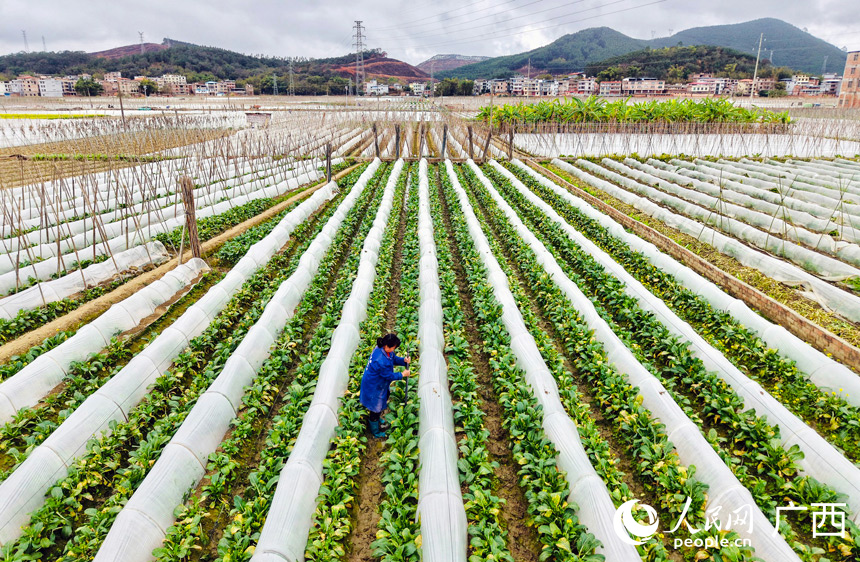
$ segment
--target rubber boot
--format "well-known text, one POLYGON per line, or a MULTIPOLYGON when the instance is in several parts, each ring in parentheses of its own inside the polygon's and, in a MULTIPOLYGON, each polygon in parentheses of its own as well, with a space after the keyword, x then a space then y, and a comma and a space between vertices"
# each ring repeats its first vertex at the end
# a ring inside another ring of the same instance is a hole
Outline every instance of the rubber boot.
POLYGON ((374 438, 386 438, 386 433, 380 429, 380 423, 379 419, 374 421, 369 421, 368 423, 371 434, 374 438))
POLYGON ((386 417, 381 417, 380 420, 380 430, 384 431, 388 431, 390 429, 391 425, 386 421, 386 417))

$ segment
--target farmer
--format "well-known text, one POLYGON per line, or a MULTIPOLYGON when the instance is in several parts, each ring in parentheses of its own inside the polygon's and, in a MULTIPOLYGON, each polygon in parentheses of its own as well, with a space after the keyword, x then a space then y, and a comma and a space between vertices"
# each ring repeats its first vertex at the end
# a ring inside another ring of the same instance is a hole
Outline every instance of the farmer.
POLYGON ((373 351, 362 378, 360 393, 360 403, 369 410, 368 421, 369 429, 374 438, 384 438, 386 426, 381 425, 381 414, 386 409, 388 400, 390 383, 411 376, 408 368, 401 373, 394 372, 394 366, 408 366, 411 360, 409 356, 402 357, 396 356, 394 352, 401 342, 395 334, 389 333, 377 339, 377 346, 373 351))

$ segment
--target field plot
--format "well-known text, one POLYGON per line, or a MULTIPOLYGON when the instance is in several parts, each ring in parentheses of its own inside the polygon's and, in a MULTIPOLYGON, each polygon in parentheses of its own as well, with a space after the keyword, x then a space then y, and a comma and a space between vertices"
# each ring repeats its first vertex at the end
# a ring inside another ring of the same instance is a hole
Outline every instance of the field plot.
POLYGON ((270 100, 269 118, 239 126, 194 127, 194 115, 166 118, 141 146, 129 148, 86 130, 69 143, 108 143, 120 155, 136 151, 137 160, 107 159, 44 181, 4 185, 0 289, 0 541, 3 560, 194 561, 654 561, 686 560, 847 561, 860 558, 860 331, 860 162, 849 158, 704 157, 590 153, 578 158, 552 148, 546 161, 531 160, 512 130, 495 130, 427 101, 270 100), (359 398, 363 370, 380 334, 397 332, 414 376, 391 384, 386 438, 370 438, 359 398), (201 251, 191 258, 191 204, 201 251))

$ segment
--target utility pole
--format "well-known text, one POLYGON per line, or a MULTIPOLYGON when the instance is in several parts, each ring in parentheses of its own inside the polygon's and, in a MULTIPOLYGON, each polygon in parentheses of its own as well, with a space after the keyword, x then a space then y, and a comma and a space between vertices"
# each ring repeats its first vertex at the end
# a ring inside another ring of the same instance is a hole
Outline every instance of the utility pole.
POLYGON ((140 54, 144 54, 145 50, 144 39, 144 32, 140 31, 138 32, 139 36, 140 50, 140 54))
POLYGON ((527 77, 530 81, 530 56, 528 59, 528 64, 527 77))
POLYGON ((29 47, 27 38, 26 34, 26 30, 22 30, 21 32, 23 37, 24 45, 24 51, 25 53, 29 53, 29 47))
POLYGON ((356 31, 353 36, 355 40, 356 58, 355 75, 356 81, 356 96, 361 88, 363 90, 365 78, 365 72, 363 52, 365 47, 364 41, 365 37, 363 34, 364 28, 362 25, 362 20, 355 20, 355 24, 352 28, 356 31))
POLYGON ((760 59, 761 49, 763 38, 763 34, 764 33, 760 34, 760 38, 757 57, 754 71, 754 75, 751 87, 750 100, 752 106, 752 99, 756 91, 757 73, 760 59))

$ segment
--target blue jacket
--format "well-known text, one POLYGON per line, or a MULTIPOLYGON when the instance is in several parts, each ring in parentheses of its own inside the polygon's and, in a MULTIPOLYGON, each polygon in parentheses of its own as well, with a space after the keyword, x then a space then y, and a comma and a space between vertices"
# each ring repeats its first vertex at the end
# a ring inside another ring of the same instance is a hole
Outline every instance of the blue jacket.
POLYGON ((360 396, 360 401, 362 405, 372 412, 381 412, 386 408, 389 395, 389 386, 392 381, 403 379, 402 373, 394 372, 394 366, 406 366, 405 360, 401 357, 396 356, 393 352, 389 357, 382 348, 376 347, 373 351, 364 372, 361 383, 360 396))

